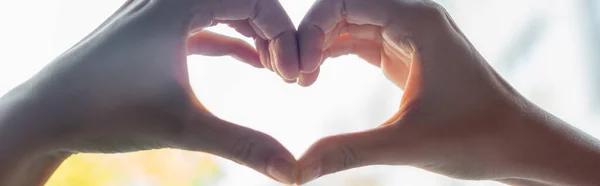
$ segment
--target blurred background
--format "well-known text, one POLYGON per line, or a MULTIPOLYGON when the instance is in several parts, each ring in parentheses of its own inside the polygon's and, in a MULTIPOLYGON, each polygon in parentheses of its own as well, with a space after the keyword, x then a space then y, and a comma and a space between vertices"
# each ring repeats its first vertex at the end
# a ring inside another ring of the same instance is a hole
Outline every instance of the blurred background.
MULTIPOLYGON (((444 5, 467 36, 492 65, 519 91, 541 107, 594 136, 600 137, 600 57, 600 17, 600 0, 438 0, 444 5)), ((351 55, 328 60, 322 69, 322 75, 317 83, 309 88, 285 84, 275 74, 244 65, 229 57, 212 58, 200 56, 189 56, 189 64, 192 84, 201 101, 217 115, 223 118, 270 134, 287 147, 298 157, 315 141, 325 136, 368 129, 381 124, 397 110, 402 91, 386 80, 380 70, 351 55)), ((29 78, 55 57, 89 33, 122 4, 124 0, 32 0, 28 1, 0 0, 0 95, 29 78)), ((230 161, 207 154, 167 149, 115 155, 81 154, 68 159, 51 178, 47 186, 158 186, 177 185, 202 186, 207 185, 228 186, 237 185, 260 186, 274 186, 281 185, 258 173, 230 161)), ((417 185, 426 186, 441 185, 445 186, 502 185, 498 183, 456 180, 410 167, 373 166, 344 172, 325 177, 309 184, 309 186, 336 185, 360 186, 417 185)), ((314 0, 280 0, 297 26, 314 0)), ((219 25, 209 29, 224 34, 239 37, 232 29, 219 25)))

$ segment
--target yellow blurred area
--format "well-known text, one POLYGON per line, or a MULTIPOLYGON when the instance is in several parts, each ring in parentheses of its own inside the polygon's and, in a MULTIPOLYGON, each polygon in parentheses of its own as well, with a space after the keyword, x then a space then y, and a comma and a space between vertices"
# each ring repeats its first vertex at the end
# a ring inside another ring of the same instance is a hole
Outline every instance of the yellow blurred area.
POLYGON ((119 154, 80 154, 72 156, 63 163, 53 175, 45 186, 104 186, 139 185, 159 186, 168 185, 200 185, 208 180, 214 179, 220 175, 220 170, 214 158, 207 154, 177 150, 168 149, 156 150, 119 154))

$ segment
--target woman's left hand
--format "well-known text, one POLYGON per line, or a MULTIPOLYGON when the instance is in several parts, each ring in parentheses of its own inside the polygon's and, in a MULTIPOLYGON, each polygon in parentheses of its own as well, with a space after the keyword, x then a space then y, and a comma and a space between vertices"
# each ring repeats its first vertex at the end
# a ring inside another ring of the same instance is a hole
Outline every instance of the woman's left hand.
MULTIPOLYGON (((275 0, 130 0, 95 31, 59 57, 31 79, 1 99, 9 104, 0 109, 4 114, 0 120, 2 141, 19 141, 22 148, 11 148, 14 157, 45 157, 49 154, 87 152, 114 153, 163 148, 176 148, 211 153, 240 163, 282 182, 293 183, 295 179, 295 158, 277 141, 269 135, 219 119, 206 110, 194 95, 189 83, 186 56, 190 54, 213 55, 230 55, 255 67, 271 69, 286 79, 296 79, 299 71, 295 28, 279 3, 275 0), (208 32, 194 32, 219 22, 227 23, 243 34, 255 38, 258 50, 240 40, 208 32)), ((7 180, 9 170, 0 170, 0 180, 7 180)), ((0 164, 17 166, 11 162, 3 160, 0 164)))

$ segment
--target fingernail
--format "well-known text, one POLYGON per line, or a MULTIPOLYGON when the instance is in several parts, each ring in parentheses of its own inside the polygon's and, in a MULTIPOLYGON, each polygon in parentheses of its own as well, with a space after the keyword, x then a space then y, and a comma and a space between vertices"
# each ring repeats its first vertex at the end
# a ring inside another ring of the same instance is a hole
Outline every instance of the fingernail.
POLYGON ((302 170, 301 181, 300 179, 300 184, 303 184, 311 181, 317 178, 321 175, 322 170, 321 165, 321 163, 317 163, 307 168, 302 170))
POLYGON ((295 79, 290 80, 288 79, 284 79, 285 82, 290 84, 295 83, 298 81, 295 79))
POLYGON ((306 84, 305 79, 302 75, 298 78, 297 84, 298 82, 298 85, 305 87, 307 86, 307 82, 306 84))
POLYGON ((296 178, 296 166, 293 164, 283 159, 279 158, 274 158, 276 159, 271 160, 268 165, 267 168, 267 173, 275 179, 283 183, 289 184, 293 184, 295 182, 296 178))

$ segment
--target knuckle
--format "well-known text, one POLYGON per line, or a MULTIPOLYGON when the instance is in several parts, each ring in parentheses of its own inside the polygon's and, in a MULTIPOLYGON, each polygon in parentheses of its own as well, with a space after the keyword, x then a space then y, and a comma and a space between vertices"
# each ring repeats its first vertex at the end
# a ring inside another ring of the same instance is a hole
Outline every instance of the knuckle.
POLYGON ((444 8, 438 3, 434 1, 430 0, 425 0, 421 1, 421 7, 423 11, 428 13, 435 14, 439 14, 444 13, 444 8))
POLYGON ((342 164, 341 164, 344 169, 352 168, 356 167, 360 165, 360 161, 356 155, 356 154, 352 147, 346 144, 342 145, 340 145, 339 149, 342 155, 343 155, 342 164))
POLYGON ((425 23, 432 23, 436 25, 441 23, 445 21, 446 13, 444 7, 437 3, 429 0, 427 0, 420 3, 415 7, 416 13, 416 14, 419 18, 421 20, 425 23))
POLYGON ((346 0, 317 0, 315 4, 316 6, 314 7, 322 11, 325 10, 330 11, 334 11, 332 12, 328 12, 337 14, 342 15, 345 13, 346 5, 346 0))
POLYGON ((409 18, 405 20, 414 24, 429 23, 441 20, 445 17, 446 12, 443 6, 431 0, 408 1, 404 0, 393 0, 394 7, 402 9, 403 11, 398 12, 398 17, 402 17, 409 18))
POLYGON ((258 143, 255 139, 248 137, 243 137, 236 140, 236 141, 230 149, 229 151, 230 153, 231 159, 236 162, 242 164, 247 164, 244 162, 248 162, 255 153, 258 143))
POLYGON ((330 137, 324 138, 318 141, 322 148, 333 153, 333 155, 335 158, 335 162, 338 166, 335 167, 335 172, 356 167, 361 165, 361 161, 357 155, 352 145, 344 142, 342 138, 337 136, 330 137))
POLYGON ((411 17, 415 20, 419 20, 419 22, 424 23, 422 22, 429 23, 437 23, 445 17, 445 9, 439 4, 433 1, 429 0, 423 0, 412 4, 409 6, 411 17))
POLYGON ((392 0, 396 8, 402 9, 402 11, 396 11, 395 17, 392 21, 384 31, 392 42, 402 46, 397 46, 408 52, 414 52, 419 49, 415 44, 419 46, 423 39, 427 41, 431 40, 430 36, 434 36, 447 29, 448 25, 448 21, 446 11, 441 5, 431 0, 408 1, 406 0, 392 0))

